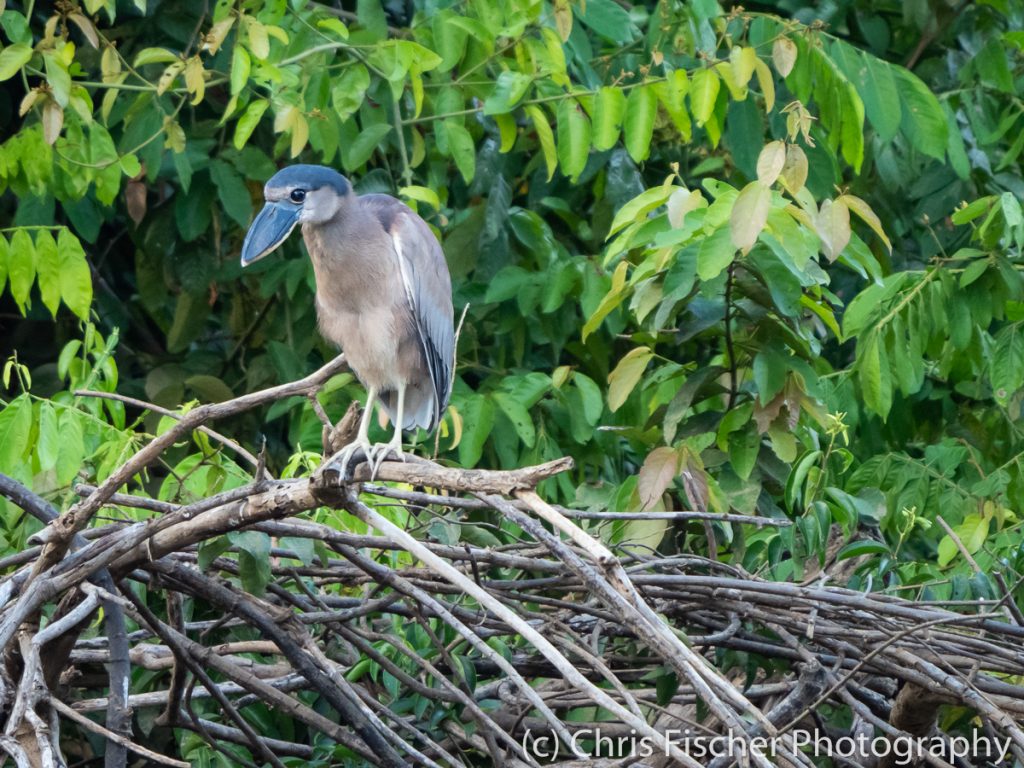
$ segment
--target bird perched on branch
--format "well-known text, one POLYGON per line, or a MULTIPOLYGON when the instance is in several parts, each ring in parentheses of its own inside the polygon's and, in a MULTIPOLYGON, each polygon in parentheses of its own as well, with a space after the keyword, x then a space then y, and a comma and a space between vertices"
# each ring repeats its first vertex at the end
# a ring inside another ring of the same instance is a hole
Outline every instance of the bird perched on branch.
POLYGON ((402 461, 402 429, 435 429, 448 405, 453 379, 455 336, 450 274, 442 251, 429 226, 411 209, 395 198, 380 194, 357 195, 346 177, 327 167, 312 165, 295 165, 277 172, 264 187, 266 204, 249 229, 242 248, 241 262, 244 267, 273 252, 299 224, 314 268, 319 326, 324 337, 341 347, 350 366, 369 393, 356 440, 339 453, 342 476, 357 449, 362 449, 375 474, 381 462, 394 451, 402 461), (390 443, 372 446, 367 435, 374 402, 379 400, 395 430, 390 443))

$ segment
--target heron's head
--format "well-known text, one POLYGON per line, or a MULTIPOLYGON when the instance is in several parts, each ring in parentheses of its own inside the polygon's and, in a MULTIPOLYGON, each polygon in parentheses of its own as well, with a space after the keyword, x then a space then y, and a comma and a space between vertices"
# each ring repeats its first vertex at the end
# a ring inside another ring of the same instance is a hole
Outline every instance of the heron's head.
POLYGON ((353 191, 346 177, 327 167, 315 165, 294 165, 281 170, 268 181, 264 189, 266 204, 251 225, 243 244, 241 262, 243 266, 253 263, 272 252, 281 245, 297 224, 322 224, 332 219, 353 191))

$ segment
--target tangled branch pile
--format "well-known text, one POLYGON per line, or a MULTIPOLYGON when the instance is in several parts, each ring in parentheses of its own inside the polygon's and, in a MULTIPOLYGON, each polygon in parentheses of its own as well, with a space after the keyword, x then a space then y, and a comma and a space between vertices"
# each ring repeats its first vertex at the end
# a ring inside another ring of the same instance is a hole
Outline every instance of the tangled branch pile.
MULTIPOLYGON (((526 766, 555 760, 564 765, 731 765, 735 755, 697 760, 695 739, 726 734, 740 746, 771 739, 772 754, 746 750, 751 765, 813 765, 796 734, 816 730, 819 709, 846 708, 848 729, 822 728, 833 745, 841 736, 926 737, 938 744, 971 719, 1020 760, 1024 757, 1024 687, 1011 681, 1024 673, 1024 621, 1010 597, 957 613, 938 606, 825 586, 770 582, 706 558, 607 548, 584 518, 617 518, 548 505, 535 490, 540 481, 572 466, 568 459, 508 472, 458 470, 423 461, 384 462, 374 483, 362 464, 351 479, 339 478, 328 461, 308 479, 274 480, 258 462, 251 483, 184 506, 117 492, 179 439, 210 421, 288 396, 311 395, 345 363, 339 359, 304 380, 187 413, 167 432, 151 441, 99 487, 80 487, 81 501, 64 514, 8 478, 0 482, 0 493, 48 524, 33 548, 3 560, 0 587, 0 705, 4 723, 0 746, 19 768, 63 765, 72 752, 83 758, 103 749, 108 767, 144 758, 153 764, 188 765, 161 734, 193 732, 236 764, 282 766, 297 758, 305 764, 526 766), (266 592, 258 596, 243 589, 236 547, 217 537, 242 530, 277 536, 266 592), (515 544, 489 547, 440 540, 436 533, 460 517, 466 527, 486 518, 518 536, 515 544), (356 534, 301 518, 302 513, 323 507, 346 511, 376 533, 356 534), (145 522, 90 525, 103 507, 133 507, 153 512, 145 522), (273 716, 291 721, 289 740, 263 735, 260 724, 273 716), (743 658, 769 659, 773 674, 745 675, 743 658), (936 719, 940 706, 964 707, 962 717, 936 719), (407 527, 392 522, 394 504, 409 510, 407 527), (303 542, 317 542, 317 557, 302 557, 303 542)), ((922 756, 932 766, 956 762, 933 749, 922 756)), ((726 525, 786 524, 735 516, 726 525)), ((709 518, 696 513, 665 513, 682 520, 709 518)))

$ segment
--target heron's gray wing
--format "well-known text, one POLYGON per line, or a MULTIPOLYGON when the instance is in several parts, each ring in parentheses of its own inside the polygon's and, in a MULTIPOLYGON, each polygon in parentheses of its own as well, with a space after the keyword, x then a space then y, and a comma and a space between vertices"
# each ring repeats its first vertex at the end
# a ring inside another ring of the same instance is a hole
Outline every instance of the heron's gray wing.
POLYGON ((374 210, 392 240, 407 298, 410 305, 432 381, 435 398, 435 408, 431 428, 436 427, 448 403, 452 387, 455 349, 454 322, 450 275, 442 248, 428 225, 412 210, 396 199, 383 195, 367 195, 360 198, 374 210))

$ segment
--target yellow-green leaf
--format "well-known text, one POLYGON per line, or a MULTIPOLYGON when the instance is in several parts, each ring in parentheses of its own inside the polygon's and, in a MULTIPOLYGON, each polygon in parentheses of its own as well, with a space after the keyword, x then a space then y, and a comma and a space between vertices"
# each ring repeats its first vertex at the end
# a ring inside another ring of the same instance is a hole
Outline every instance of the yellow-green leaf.
POLYGON ((18 43, 5 47, 0 53, 0 81, 4 81, 9 79, 19 72, 24 65, 31 59, 33 52, 32 48, 28 45, 24 43, 18 43))
POLYGON ((585 323, 582 330, 582 339, 585 343, 588 336, 596 330, 607 315, 623 302, 626 294, 625 290, 627 273, 629 264, 625 261, 621 261, 613 274, 611 287, 598 306, 585 323))
POLYGON ((786 144, 780 140, 767 143, 759 155, 756 168, 758 180, 770 187, 781 174, 786 162, 786 144))
POLYGON ((518 131, 515 118, 509 114, 501 114, 492 116, 498 127, 501 140, 500 148, 500 152, 505 153, 511 151, 514 146, 518 135, 518 131))
POLYGON ((233 139, 233 143, 236 149, 241 150, 248 141, 263 115, 269 106, 269 101, 264 99, 257 99, 248 105, 245 111, 237 122, 233 139))
POLYGON ((841 196, 837 202, 841 202, 851 211, 863 220, 878 236, 884 243, 889 251, 892 252, 892 245, 884 230, 878 217, 867 203, 862 198, 847 194, 841 196))
POLYGON ((771 208, 771 189, 764 183, 758 180, 748 184, 740 193, 734 204, 730 217, 730 231, 733 245, 745 253, 753 246, 765 225, 771 208))
POLYGON ((681 227, 685 219, 686 214, 698 208, 704 200, 702 193, 698 190, 691 191, 681 187, 672 192, 666 203, 667 214, 671 226, 675 228, 681 227))
POLYGON ((720 79, 718 75, 713 69, 704 68, 697 71, 692 78, 689 95, 692 112, 699 126, 704 126, 712 115, 720 88, 720 79))
POLYGON ((780 177, 785 187, 791 195, 797 195, 803 188, 808 176, 808 160, 802 148, 795 144, 789 144, 786 148, 785 162, 780 177))
POLYGON ((234 95, 238 94, 247 83, 251 69, 251 63, 249 55, 241 45, 235 45, 232 52, 232 61, 230 73, 230 93, 234 95))
POLYGON ((639 382, 646 368, 654 353, 644 345, 629 352, 609 375, 608 403, 610 410, 614 412, 623 405, 630 394, 639 382))
POLYGON ((270 52, 268 30, 261 22, 248 15, 243 17, 247 34, 249 49, 257 59, 263 60, 267 58, 270 52))
POLYGON ((821 240, 822 251, 830 261, 835 261, 849 242, 851 235, 849 209, 840 197, 836 201, 826 200, 822 201, 819 211, 815 219, 815 228, 821 240))
POLYGON ((665 203, 676 187, 663 185, 645 191, 628 202, 617 212, 612 222, 608 236, 610 237, 628 225, 665 203))
POLYGON ((758 58, 755 50, 750 47, 734 47, 730 53, 730 63, 738 86, 743 87, 747 86, 754 73, 756 64, 758 58))
POLYGON ((765 101, 765 109, 768 113, 773 109, 775 100, 775 92, 774 79, 768 66, 759 57, 755 61, 755 71, 759 85, 765 101))

